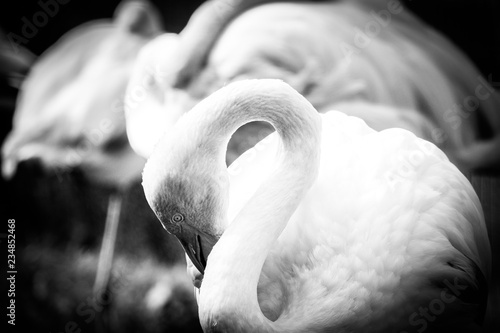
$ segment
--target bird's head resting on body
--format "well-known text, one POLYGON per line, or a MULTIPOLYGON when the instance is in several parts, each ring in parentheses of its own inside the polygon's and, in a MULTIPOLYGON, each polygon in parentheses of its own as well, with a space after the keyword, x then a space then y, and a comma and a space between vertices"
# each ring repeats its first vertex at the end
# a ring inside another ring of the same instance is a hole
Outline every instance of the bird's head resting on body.
POLYGON ((128 141, 135 152, 144 157, 149 157, 156 143, 164 132, 170 131, 181 115, 194 106, 188 93, 180 89, 173 88, 170 82, 175 73, 175 65, 170 64, 175 61, 175 52, 180 41, 178 34, 174 33, 163 33, 146 44, 140 51, 132 72, 131 78, 127 85, 124 103, 128 141))

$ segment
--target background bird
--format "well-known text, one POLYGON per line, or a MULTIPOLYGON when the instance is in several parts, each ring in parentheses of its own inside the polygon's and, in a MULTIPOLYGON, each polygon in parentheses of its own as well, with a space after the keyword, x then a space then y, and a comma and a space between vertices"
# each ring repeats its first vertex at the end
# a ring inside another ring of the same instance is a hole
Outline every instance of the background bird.
POLYGON ((147 10, 146 3, 138 2, 126 3, 118 8, 113 22, 106 20, 91 22, 78 27, 65 35, 37 60, 23 84, 18 100, 12 130, 2 148, 3 159, 2 170, 5 177, 11 177, 20 162, 30 159, 40 159, 44 166, 63 169, 74 167, 80 167, 90 179, 115 186, 129 183, 131 179, 137 176, 144 161, 129 148, 126 138, 123 111, 120 102, 137 53, 142 46, 160 30, 160 23, 151 10, 147 10))
MULTIPOLYGON (((371 126, 377 129, 396 127, 409 129, 419 136, 436 143, 465 172, 474 169, 497 166, 498 162, 497 136, 500 120, 497 110, 500 103, 499 95, 480 74, 476 67, 457 47, 399 3, 394 7, 390 1, 368 1, 330 1, 299 3, 292 2, 276 3, 269 1, 220 1, 208 2, 198 9, 179 36, 161 37, 143 55, 152 70, 141 75, 161 76, 161 82, 153 88, 162 87, 160 96, 155 89, 156 103, 166 111, 162 118, 154 117, 135 103, 135 119, 143 115, 144 130, 129 128, 129 137, 133 146, 142 146, 141 150, 148 151, 140 141, 141 133, 148 132, 148 137, 157 139, 161 133, 154 135, 150 129, 157 128, 154 124, 163 123, 166 131, 182 112, 187 112, 197 102, 226 83, 246 78, 279 78, 285 80, 312 102, 320 112, 335 108, 364 119, 371 126)), ((133 79, 127 90, 132 91, 139 86, 133 79)))

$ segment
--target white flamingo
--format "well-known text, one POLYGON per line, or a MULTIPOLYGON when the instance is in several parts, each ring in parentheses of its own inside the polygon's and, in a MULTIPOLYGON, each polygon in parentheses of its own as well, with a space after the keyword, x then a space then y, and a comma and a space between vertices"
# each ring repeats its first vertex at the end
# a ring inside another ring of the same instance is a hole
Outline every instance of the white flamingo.
POLYGON ((390 129, 378 132, 368 127, 362 120, 335 111, 320 115, 308 101, 286 84, 277 80, 246 80, 230 84, 208 97, 180 119, 173 129, 159 141, 143 172, 143 184, 148 202, 166 229, 177 237, 195 265, 204 275, 198 302, 200 319, 205 332, 407 332, 412 331, 441 332, 445 331, 470 332, 479 328, 486 305, 486 284, 490 269, 490 248, 480 203, 470 183, 436 146, 403 129, 390 129), (253 120, 263 120, 272 124, 277 132, 237 160, 228 170, 225 164, 225 150, 230 137, 241 125, 253 120))

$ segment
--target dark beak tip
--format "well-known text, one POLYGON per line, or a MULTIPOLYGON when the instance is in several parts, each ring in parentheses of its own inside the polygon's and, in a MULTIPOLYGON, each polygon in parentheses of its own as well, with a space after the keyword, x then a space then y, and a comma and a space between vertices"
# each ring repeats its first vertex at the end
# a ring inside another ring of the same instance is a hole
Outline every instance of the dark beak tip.
POLYGON ((202 231, 200 231, 192 227, 185 226, 180 233, 176 234, 176 238, 178 239, 192 263, 201 274, 204 274, 205 269, 207 265, 207 260, 210 253, 212 249, 216 242, 216 238, 202 231))
POLYGON ((201 264, 197 262, 195 265, 195 266, 201 274, 204 274, 205 266, 204 266, 201 264))

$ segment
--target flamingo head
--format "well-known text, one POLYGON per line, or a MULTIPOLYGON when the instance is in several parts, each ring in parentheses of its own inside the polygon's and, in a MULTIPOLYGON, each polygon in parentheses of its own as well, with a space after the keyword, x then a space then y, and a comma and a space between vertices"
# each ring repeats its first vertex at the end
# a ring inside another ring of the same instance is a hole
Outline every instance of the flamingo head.
POLYGON ((184 107, 189 96, 181 90, 172 88, 170 79, 175 71, 174 66, 175 52, 179 43, 179 36, 174 33, 165 33, 149 41, 140 51, 127 86, 124 101, 127 137, 133 150, 140 155, 146 158, 150 156, 156 143, 164 132, 169 131, 188 107, 184 107))
MULTIPOLYGON (((192 159, 192 153, 187 149, 181 149, 187 153, 183 157, 177 154, 174 147, 170 149, 156 149, 147 162, 143 172, 143 185, 147 201, 166 231, 176 236, 194 266, 199 272, 203 274, 207 263, 207 259, 213 247, 221 236, 226 224, 226 195, 222 195, 228 187, 229 180, 227 174, 219 173, 211 168, 208 163, 201 163, 192 159)), ((170 145, 176 143, 169 140, 170 145)))

